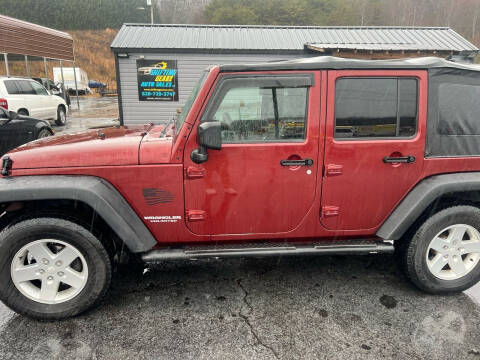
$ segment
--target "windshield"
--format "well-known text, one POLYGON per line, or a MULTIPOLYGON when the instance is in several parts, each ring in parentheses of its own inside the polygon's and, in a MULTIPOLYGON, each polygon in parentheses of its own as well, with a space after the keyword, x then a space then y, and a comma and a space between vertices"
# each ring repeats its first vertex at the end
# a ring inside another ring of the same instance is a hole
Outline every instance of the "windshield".
POLYGON ((209 71, 205 71, 193 89, 182 110, 180 114, 175 122, 175 132, 178 133, 182 126, 195 100, 207 77, 209 71))

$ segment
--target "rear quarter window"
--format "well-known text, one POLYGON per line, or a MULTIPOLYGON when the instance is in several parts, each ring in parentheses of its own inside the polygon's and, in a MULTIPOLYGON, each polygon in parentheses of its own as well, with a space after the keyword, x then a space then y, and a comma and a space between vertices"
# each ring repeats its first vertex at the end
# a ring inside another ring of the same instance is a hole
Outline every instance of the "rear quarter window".
POLYGON ((4 83, 5 86, 8 94, 10 95, 14 95, 21 94, 21 92, 18 86, 17 85, 15 80, 5 80, 4 83))
POLYGON ((439 85, 439 108, 438 131, 440 135, 453 135, 457 136, 468 135, 480 135, 480 85, 453 84, 446 83, 439 85))
POLYGON ((445 68, 429 69, 427 134, 425 157, 453 157, 480 156, 480 71, 445 68))

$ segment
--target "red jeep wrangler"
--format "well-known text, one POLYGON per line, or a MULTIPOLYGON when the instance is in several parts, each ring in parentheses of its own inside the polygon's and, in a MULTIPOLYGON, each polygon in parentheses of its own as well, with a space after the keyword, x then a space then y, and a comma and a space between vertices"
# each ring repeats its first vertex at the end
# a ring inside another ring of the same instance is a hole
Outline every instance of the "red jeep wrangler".
POLYGON ((214 66, 204 73, 177 120, 166 126, 119 127, 39 140, 12 151, 3 158, 0 185, 0 270, 0 300, 17 312, 36 318, 55 319, 76 315, 99 303, 109 287, 113 264, 137 259, 147 263, 169 260, 214 257, 326 254, 368 254, 394 251, 411 281, 420 289, 435 294, 461 291, 480 281, 480 69, 435 58, 408 60, 367 61, 323 57, 312 59, 251 65, 214 66))

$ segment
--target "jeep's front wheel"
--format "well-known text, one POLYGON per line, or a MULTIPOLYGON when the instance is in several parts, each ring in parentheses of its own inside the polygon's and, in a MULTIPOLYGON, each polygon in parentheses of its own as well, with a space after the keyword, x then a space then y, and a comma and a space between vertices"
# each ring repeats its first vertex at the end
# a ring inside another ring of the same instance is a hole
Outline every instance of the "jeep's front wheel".
POLYGON ((85 228, 73 222, 57 218, 35 218, 22 221, 6 228, 0 235, 0 298, 5 304, 18 313, 38 319, 61 319, 77 315, 97 305, 106 293, 111 279, 111 264, 108 254, 99 240, 85 228))
POLYGON ((400 244, 400 254, 404 269, 407 275, 416 286, 425 291, 434 294, 459 292, 467 289, 476 284, 480 279, 480 209, 472 206, 456 206, 442 210, 425 221, 418 229, 411 240, 407 243, 400 244))

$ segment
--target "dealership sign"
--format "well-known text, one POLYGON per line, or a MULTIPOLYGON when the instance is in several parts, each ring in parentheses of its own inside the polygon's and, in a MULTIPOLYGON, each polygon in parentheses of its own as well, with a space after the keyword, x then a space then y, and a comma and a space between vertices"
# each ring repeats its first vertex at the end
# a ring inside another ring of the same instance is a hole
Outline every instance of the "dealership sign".
POLYGON ((142 59, 137 61, 137 74, 139 98, 140 101, 178 101, 178 79, 177 60, 148 60, 142 59))

